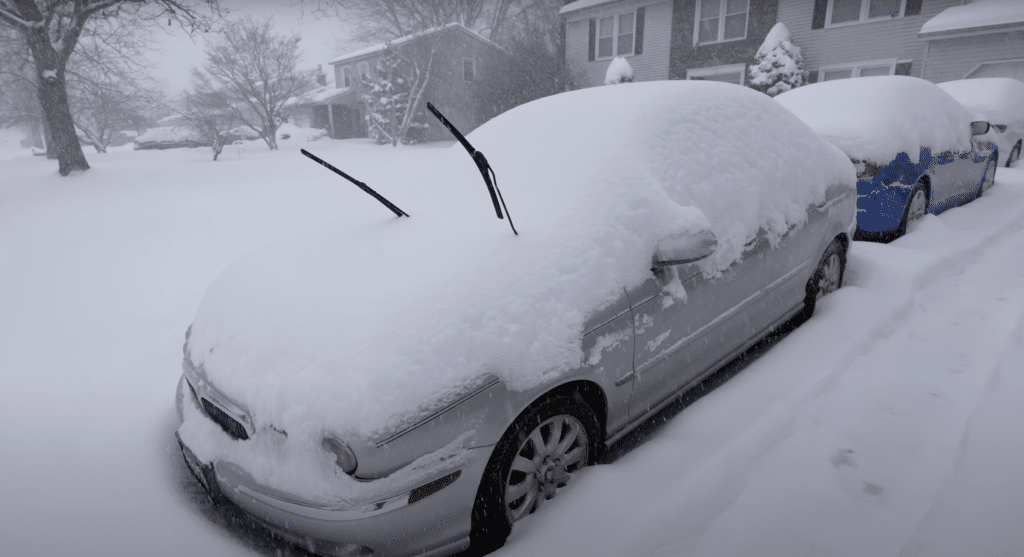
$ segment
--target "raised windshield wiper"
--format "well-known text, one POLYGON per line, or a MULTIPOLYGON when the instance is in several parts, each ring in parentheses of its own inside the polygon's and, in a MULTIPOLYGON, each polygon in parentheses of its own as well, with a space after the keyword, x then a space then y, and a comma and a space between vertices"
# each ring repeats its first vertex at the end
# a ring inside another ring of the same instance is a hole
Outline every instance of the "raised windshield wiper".
POLYGON ((467 140, 429 101, 427 107, 457 139, 472 157, 482 175, 492 200, 497 217, 503 220, 502 207, 508 216, 508 220, 514 234, 518 235, 497 184, 496 176, 482 152, 475 150, 467 140))
POLYGON ((350 176, 323 160, 317 157, 304 149, 300 149, 301 153, 318 163, 329 169, 348 180, 379 201, 399 217, 409 217, 409 215, 362 182, 350 176))

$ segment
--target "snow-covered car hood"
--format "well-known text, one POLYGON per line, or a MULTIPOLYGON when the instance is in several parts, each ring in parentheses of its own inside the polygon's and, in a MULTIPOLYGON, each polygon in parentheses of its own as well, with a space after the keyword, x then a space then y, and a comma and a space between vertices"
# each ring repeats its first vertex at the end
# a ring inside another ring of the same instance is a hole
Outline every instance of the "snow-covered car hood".
POLYGON ((935 154, 949 150, 962 151, 971 149, 970 123, 974 120, 974 115, 936 85, 919 78, 906 76, 877 76, 824 82, 803 86, 778 95, 775 99, 805 122, 822 137, 840 148, 853 159, 881 164, 889 163, 899 153, 906 153, 915 160, 922 147, 930 147, 935 154))
POLYGON ((706 261, 706 273, 724 268, 741 255, 744 243, 762 228, 776 235, 805 220, 807 205, 823 201, 829 184, 855 184, 855 172, 848 158, 764 94, 733 85, 696 81, 627 84, 583 90, 537 100, 493 119, 467 138, 489 158, 520 236, 496 218, 480 175, 461 145, 452 146, 416 183, 375 183, 369 175, 362 178, 412 216, 399 219, 358 191, 367 212, 378 211, 381 219, 365 226, 340 223, 315 235, 266 247, 235 262, 214 281, 201 302, 190 337, 190 358, 219 390, 248 409, 253 421, 312 438, 327 432, 371 438, 394 427, 483 374, 494 374, 513 389, 526 389, 582 364, 580 339, 587 316, 648 277, 655 245, 661 239, 709 224, 719 239, 719 250, 706 261))

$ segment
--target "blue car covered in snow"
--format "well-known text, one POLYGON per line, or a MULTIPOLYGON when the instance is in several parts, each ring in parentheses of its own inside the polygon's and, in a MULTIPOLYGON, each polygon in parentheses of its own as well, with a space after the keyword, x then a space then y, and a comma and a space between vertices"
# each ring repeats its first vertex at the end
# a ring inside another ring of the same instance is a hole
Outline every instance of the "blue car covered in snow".
POLYGON ((793 112, 824 138, 841 148, 851 159, 858 171, 857 239, 889 241, 906 233, 909 224, 929 213, 938 213, 980 197, 993 183, 999 156, 997 145, 977 137, 988 132, 990 123, 974 120, 975 116, 937 86, 921 79, 904 76, 882 76, 824 82, 803 87, 782 94, 775 98, 793 112))

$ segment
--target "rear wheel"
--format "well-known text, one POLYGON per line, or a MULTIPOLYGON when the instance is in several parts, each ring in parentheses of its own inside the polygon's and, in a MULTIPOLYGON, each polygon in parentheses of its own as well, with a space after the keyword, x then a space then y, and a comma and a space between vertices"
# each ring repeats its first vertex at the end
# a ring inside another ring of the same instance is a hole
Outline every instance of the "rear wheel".
POLYGON ((896 235, 897 237, 905 235, 910 224, 924 217, 928 212, 929 203, 927 190, 923 182, 919 180, 915 186, 910 196, 902 219, 896 235))
POLYGON ((568 484, 574 473, 590 463, 595 454, 600 428, 594 413, 576 392, 573 396, 557 395, 544 398, 530 406, 511 426, 496 446, 483 476, 473 507, 470 555, 482 555, 502 546, 515 522, 538 509, 568 484))

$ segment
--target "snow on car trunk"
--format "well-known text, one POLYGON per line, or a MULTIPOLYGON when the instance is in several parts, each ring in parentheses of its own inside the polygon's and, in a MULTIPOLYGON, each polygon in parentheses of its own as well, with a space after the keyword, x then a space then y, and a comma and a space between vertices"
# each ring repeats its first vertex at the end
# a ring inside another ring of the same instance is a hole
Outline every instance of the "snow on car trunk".
POLYGON ((949 150, 967 150, 971 149, 969 124, 974 119, 971 113, 935 85, 918 78, 906 76, 877 76, 823 82, 805 86, 778 95, 775 99, 799 117, 825 139, 836 145, 854 159, 881 164, 889 163, 898 153, 906 153, 915 161, 922 147, 930 147, 935 154, 949 150))
MULTIPOLYGON (((247 408, 255 422, 288 431, 287 443, 317 444, 324 432, 368 438, 394 427, 483 374, 494 374, 514 389, 526 389, 582 363, 580 338, 587 315, 647 278, 658 240, 709 225, 719 238, 719 249, 703 266, 712 275, 740 257, 744 243, 762 229, 776 237, 806 219, 806 206, 823 201, 826 186, 856 181, 850 160, 769 98, 746 88, 712 82, 659 82, 588 89, 545 98, 514 109, 479 128, 468 139, 490 159, 519 235, 497 219, 480 175, 462 147, 455 145, 411 183, 374 183, 372 175, 359 177, 411 216, 401 219, 355 189, 351 200, 381 218, 363 226, 343 222, 303 240, 276 244, 244 257, 225 270, 206 292, 192 329, 189 353, 218 389, 247 408)), ((186 441, 204 459, 228 455, 227 436, 202 440, 199 429, 188 429, 186 441)))

